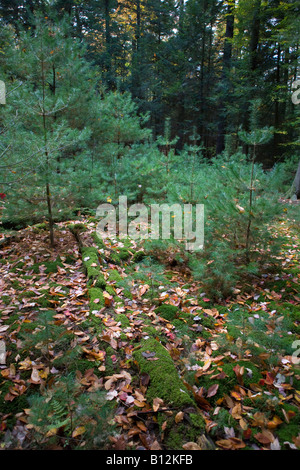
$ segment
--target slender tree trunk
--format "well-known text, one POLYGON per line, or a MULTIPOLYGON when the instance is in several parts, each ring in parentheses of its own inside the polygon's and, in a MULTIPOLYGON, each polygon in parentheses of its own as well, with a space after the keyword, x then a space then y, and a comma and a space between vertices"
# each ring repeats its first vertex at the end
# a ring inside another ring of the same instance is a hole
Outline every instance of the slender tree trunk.
POLYGON ((251 229, 252 219, 253 195, 254 189, 253 185, 254 181, 254 167, 256 155, 256 145, 254 144, 253 156, 252 160, 251 173, 250 183, 249 194, 249 211, 247 228, 246 233, 246 259, 247 265, 250 261, 250 243, 251 229))
POLYGON ((110 0, 105 0, 104 4, 105 20, 105 31, 106 53, 106 58, 105 62, 106 70, 106 79, 109 89, 113 88, 112 72, 111 51, 111 32, 110 27, 111 29, 110 14, 110 0))
MULTIPOLYGON (((253 7, 253 16, 250 31, 251 36, 250 40, 249 51, 250 56, 249 65, 250 69, 249 72, 249 79, 252 90, 255 85, 255 73, 257 69, 259 64, 258 57, 258 49, 260 38, 260 24, 261 6, 262 0, 255 0, 253 7)), ((248 99, 245 108, 244 113, 244 117, 243 128, 247 131, 249 131, 250 124, 249 120, 250 112, 250 103, 248 99)), ((248 145, 244 143, 244 153, 248 156, 249 149, 248 145)), ((256 97, 251 94, 250 100, 256 97)))
POLYGON ((254 11, 251 30, 250 51, 250 70, 254 72, 257 68, 258 64, 258 54, 257 56, 260 34, 260 20, 261 4, 261 0, 255 0, 254 7, 254 11))
MULTIPOLYGON (((45 66, 44 57, 42 56, 41 64, 42 84, 42 118, 43 122, 44 144, 44 151, 46 163, 46 195, 48 214, 49 227, 50 243, 51 247, 54 247, 54 234, 53 225, 54 227, 52 212, 52 205, 49 178, 50 163, 49 159, 48 140, 46 118, 45 100, 46 96, 46 87, 45 66)), ((43 43, 42 46, 43 49, 43 43)))
POLYGON ((178 28, 179 34, 180 36, 183 32, 184 13, 184 0, 179 0, 178 5, 179 11, 178 28))
MULTIPOLYGON (((281 113, 280 99, 276 96, 274 104, 274 123, 275 131, 273 141, 274 149, 274 153, 273 157, 275 157, 279 152, 280 139, 281 135, 277 132, 279 130, 281 113)), ((278 91, 279 89, 280 91, 281 75, 280 59, 281 55, 281 48, 280 43, 278 43, 277 52, 276 75, 276 83, 278 87, 278 91)))
POLYGON ((222 86, 225 91, 221 94, 223 95, 221 101, 219 105, 219 119, 217 140, 216 147, 216 153, 218 154, 222 152, 225 148, 226 119, 226 115, 227 95, 229 87, 229 81, 228 76, 230 69, 231 65, 232 49, 232 42, 234 30, 234 13, 235 3, 231 4, 228 4, 225 38, 224 48, 223 63, 222 76, 221 78, 222 82, 222 86))
POLYGON ((299 198, 300 200, 300 160, 298 166, 298 167, 295 178, 294 182, 295 190, 295 194, 298 200, 299 198))
POLYGON ((141 32, 141 9, 140 0, 136 0, 136 16, 135 33, 133 37, 132 46, 132 70, 131 87, 132 97, 140 99, 141 97, 141 84, 140 79, 141 79, 140 75, 141 71, 141 44, 140 40, 141 32))

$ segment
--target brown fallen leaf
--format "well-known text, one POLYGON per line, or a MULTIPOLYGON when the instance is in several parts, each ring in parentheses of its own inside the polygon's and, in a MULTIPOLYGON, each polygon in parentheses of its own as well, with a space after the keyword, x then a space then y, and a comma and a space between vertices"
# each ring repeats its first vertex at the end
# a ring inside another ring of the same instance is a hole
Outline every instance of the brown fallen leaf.
POLYGON ((235 450, 240 449, 246 447, 246 445, 241 439, 237 438, 228 438, 230 439, 225 439, 216 441, 216 444, 220 447, 226 450, 235 450))
POLYGON ((105 302, 105 306, 111 306, 113 303, 113 296, 108 293, 109 292, 103 291, 103 295, 105 302))
POLYGON ((163 401, 163 400, 157 397, 153 401, 153 409, 155 412, 158 411, 158 410, 164 402, 163 401))
POLYGON ((207 397, 211 397, 215 395, 217 393, 219 386, 219 384, 215 384, 210 387, 209 388, 207 393, 207 397))
POLYGON ((155 440, 151 446, 150 449, 150 450, 154 451, 152 450, 160 450, 162 449, 157 440, 155 440))
POLYGON ((194 442, 189 442, 185 444, 181 447, 185 450, 192 451, 197 451, 201 450, 201 447, 197 444, 194 442))
POLYGON ((268 445, 269 444, 273 442, 275 438, 274 437, 272 433, 268 430, 264 429, 261 433, 258 433, 253 436, 262 444, 268 445))
POLYGON ((183 421, 184 415, 185 414, 181 411, 182 412, 178 412, 175 417, 175 422, 178 423, 182 421, 183 421))
POLYGON ((148 284, 143 285, 139 286, 139 290, 140 296, 144 295, 145 293, 150 287, 148 284))
POLYGON ((199 407, 205 410, 205 411, 209 411, 211 408, 211 404, 203 397, 198 393, 194 393, 194 397, 199 407))

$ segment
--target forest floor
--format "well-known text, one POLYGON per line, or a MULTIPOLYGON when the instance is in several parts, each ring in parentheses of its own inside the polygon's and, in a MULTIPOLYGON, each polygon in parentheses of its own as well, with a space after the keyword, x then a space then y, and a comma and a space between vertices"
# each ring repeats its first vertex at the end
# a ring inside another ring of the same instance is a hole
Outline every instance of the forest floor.
POLYGON ((300 367, 298 357, 300 353, 299 234, 288 217, 277 225, 277 230, 288 234, 288 244, 282 247, 282 271, 261 276, 251 283, 237 285, 233 295, 219 304, 208 298, 200 283, 194 280, 184 264, 176 263, 171 252, 162 259, 149 262, 146 251, 132 240, 99 240, 95 235, 95 219, 82 217, 78 220, 55 224, 55 249, 49 248, 48 233, 43 224, 30 227, 15 233, 10 239, 0 234, 0 445, 3 449, 49 449, 100 448, 114 450, 179 450, 300 449, 300 367), (89 409, 98 393, 103 414, 89 409), (72 377, 74 387, 66 387, 67 377, 72 377))

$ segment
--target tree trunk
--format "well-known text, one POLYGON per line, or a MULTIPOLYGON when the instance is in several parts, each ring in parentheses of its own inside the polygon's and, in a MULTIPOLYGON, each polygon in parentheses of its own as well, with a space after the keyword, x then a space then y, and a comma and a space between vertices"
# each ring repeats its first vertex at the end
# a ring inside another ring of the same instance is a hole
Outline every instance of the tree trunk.
POLYGON ((300 200, 300 159, 299 162, 298 167, 294 181, 295 190, 295 194, 298 200, 299 198, 300 200))
MULTIPOLYGON (((50 188, 49 179, 49 169, 50 171, 49 163, 50 165, 49 159, 48 140, 46 120, 46 110, 45 108, 46 90, 45 61, 44 56, 44 51, 43 53, 41 63, 41 69, 42 91, 42 118, 44 138, 44 149, 46 168, 46 196, 48 212, 49 231, 50 239, 50 243, 51 247, 54 247, 54 225, 52 213, 52 204, 50 188)), ((42 44, 42 51, 43 49, 43 42, 42 44)))
POLYGON ((232 53, 232 41, 234 29, 234 13, 235 3, 228 5, 228 9, 226 23, 225 41, 224 46, 223 65, 221 81, 222 81, 222 86, 224 89, 219 107, 219 116, 220 118, 218 126, 218 131, 216 147, 216 153, 218 154, 222 152, 225 148, 226 117, 226 108, 228 88, 228 74, 230 69, 232 53))
POLYGON ((106 81, 109 89, 113 89, 112 69, 111 54, 111 28, 110 5, 110 0, 105 0, 104 4, 105 18, 105 32, 106 54, 105 62, 106 74, 106 81))

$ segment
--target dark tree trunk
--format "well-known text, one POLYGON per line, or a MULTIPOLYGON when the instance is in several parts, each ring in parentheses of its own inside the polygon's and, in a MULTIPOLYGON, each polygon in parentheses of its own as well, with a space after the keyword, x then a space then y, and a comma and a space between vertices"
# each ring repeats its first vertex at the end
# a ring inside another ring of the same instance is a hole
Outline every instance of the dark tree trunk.
POLYGON ((295 194, 298 200, 299 198, 300 200, 300 160, 298 166, 298 167, 295 178, 294 182, 295 190, 295 194))
POLYGON ((222 152, 225 148, 226 117, 227 92, 229 88, 228 79, 228 74, 230 70, 232 53, 232 41, 234 29, 234 10, 235 4, 228 4, 228 10, 226 23, 226 27, 224 49, 223 61, 222 78, 221 76, 222 83, 221 85, 223 89, 222 98, 219 107, 219 116, 218 131, 216 147, 216 153, 218 154, 222 152))

